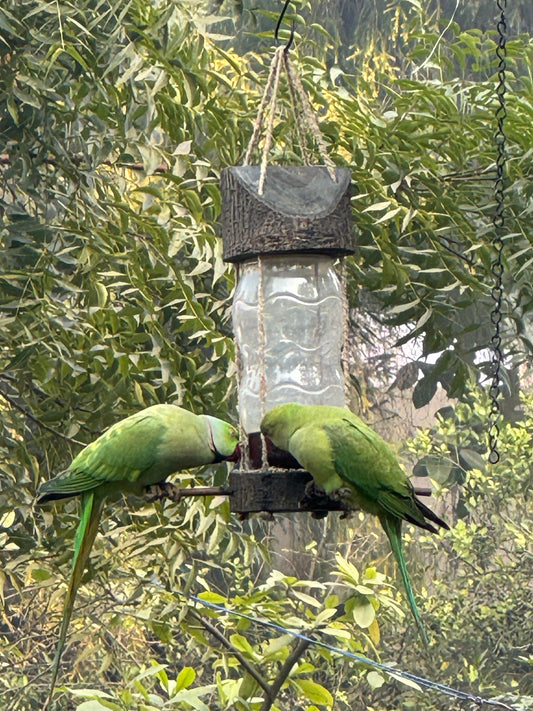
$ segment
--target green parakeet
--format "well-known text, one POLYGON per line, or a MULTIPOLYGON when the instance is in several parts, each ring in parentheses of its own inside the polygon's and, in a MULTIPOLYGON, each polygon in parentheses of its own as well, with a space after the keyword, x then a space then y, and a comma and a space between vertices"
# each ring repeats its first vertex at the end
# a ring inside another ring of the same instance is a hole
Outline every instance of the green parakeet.
POLYGON ((58 499, 81 495, 81 512, 80 521, 75 537, 71 576, 65 601, 57 649, 52 668, 52 679, 48 699, 44 708, 48 707, 51 702, 75 598, 90 551, 96 535, 105 498, 110 495, 129 492, 140 495, 146 487, 163 482, 171 474, 180 470, 205 465, 226 459, 236 459, 239 451, 237 430, 225 421, 205 415, 197 415, 174 405, 158 404, 140 411, 115 424, 78 454, 67 469, 54 478, 44 483, 39 489, 37 503, 41 504, 58 499))
POLYGON ((313 476, 315 484, 327 494, 338 495, 350 505, 377 516, 387 535, 403 581, 412 613, 423 640, 427 647, 427 637, 421 621, 408 575, 401 545, 401 528, 403 519, 433 533, 438 532, 432 523, 447 529, 448 525, 418 499, 409 479, 401 468, 393 452, 384 440, 358 417, 346 408, 326 406, 305 406, 293 402, 275 407, 266 414, 261 423, 261 432, 278 447, 289 452, 313 476))

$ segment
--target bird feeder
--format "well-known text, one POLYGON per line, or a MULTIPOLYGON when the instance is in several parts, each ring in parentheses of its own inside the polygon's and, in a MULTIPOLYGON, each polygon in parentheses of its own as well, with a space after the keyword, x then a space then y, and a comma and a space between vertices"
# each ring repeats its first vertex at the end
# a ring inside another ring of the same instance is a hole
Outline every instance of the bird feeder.
POLYGON ((238 398, 241 423, 245 438, 243 466, 230 474, 231 506, 233 511, 244 514, 259 511, 302 511, 302 500, 308 504, 307 510, 340 509, 338 502, 308 500, 304 490, 310 478, 288 454, 268 445, 268 451, 259 432, 262 415, 276 405, 294 401, 310 405, 345 406, 345 385, 342 361, 346 324, 346 300, 338 269, 339 259, 353 253, 353 230, 350 206, 350 170, 336 167, 333 173, 323 166, 268 166, 260 187, 260 166, 243 166, 224 169, 221 179, 223 258, 237 265, 237 281, 233 304, 233 323, 239 375, 238 398))

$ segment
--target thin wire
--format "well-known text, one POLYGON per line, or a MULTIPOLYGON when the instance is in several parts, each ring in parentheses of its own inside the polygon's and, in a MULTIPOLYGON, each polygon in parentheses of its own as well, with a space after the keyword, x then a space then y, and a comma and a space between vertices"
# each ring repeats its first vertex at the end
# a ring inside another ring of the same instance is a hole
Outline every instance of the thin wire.
POLYGON ((505 205, 504 178, 506 163, 506 139, 504 125, 507 114, 505 101, 506 87, 506 60, 507 52, 506 43, 507 27, 505 15, 508 0, 497 0, 497 6, 500 11, 500 17, 497 24, 498 42, 496 53, 499 61, 497 93, 498 107, 495 113, 497 125, 495 136, 497 152, 494 192, 496 207, 493 217, 494 237, 492 243, 495 255, 491 270, 494 278, 491 294, 494 306, 490 316, 494 331, 491 339, 492 357, 492 379, 489 391, 490 405, 489 436, 489 452, 488 459, 491 464, 496 464, 500 459, 498 444, 500 429, 500 417, 501 373, 503 361, 501 328, 503 293, 503 236, 505 224, 505 205))
MULTIPOLYGON (((239 460, 239 467, 241 471, 250 469, 250 452, 248 436, 246 432, 241 418, 239 418, 239 442, 241 450, 241 456, 239 460)), ((243 376, 243 355, 241 351, 240 340, 235 340, 235 351, 236 373, 238 398, 240 396, 243 376)), ((235 273, 236 277, 235 286, 235 291, 242 278, 242 265, 238 262, 235 266, 235 273)), ((236 307, 234 303, 233 309, 236 307)))
POLYGON ((348 295, 348 279, 347 266, 345 260, 341 261, 341 282, 343 309, 343 316, 344 320, 343 329, 343 342, 341 354, 344 383, 344 394, 345 406, 349 406, 350 382, 350 368, 349 357, 350 331, 349 327, 350 323, 349 317, 350 313, 348 295))
POLYGON ((407 671, 375 661, 365 656, 356 654, 314 638, 292 629, 286 628, 271 621, 258 618, 244 613, 229 609, 222 605, 205 600, 197 596, 177 593, 188 599, 226 615, 233 615, 249 621, 260 626, 272 629, 346 657, 355 661, 369 665, 395 677, 401 677, 424 687, 438 691, 443 694, 474 703, 479 706, 486 704, 512 710, 514 708, 500 701, 484 698, 419 676, 407 671))

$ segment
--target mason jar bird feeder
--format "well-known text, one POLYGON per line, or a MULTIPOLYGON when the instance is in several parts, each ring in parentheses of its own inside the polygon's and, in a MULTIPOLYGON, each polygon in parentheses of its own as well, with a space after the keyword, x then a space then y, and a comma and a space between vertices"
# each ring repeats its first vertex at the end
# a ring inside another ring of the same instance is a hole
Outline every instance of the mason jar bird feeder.
MULTIPOLYGON (((353 229, 350 205, 350 170, 336 167, 333 173, 323 166, 268 166, 260 189, 260 166, 243 166, 224 169, 221 179, 223 258, 237 265, 237 281, 233 304, 233 324, 237 355, 239 412, 244 438, 242 467, 230 474, 231 506, 235 512, 247 514, 256 511, 300 511, 309 477, 288 454, 265 444, 260 434, 261 417, 275 405, 293 401, 308 404, 345 405, 345 385, 342 358, 345 341, 347 311, 344 290, 339 274, 339 259, 353 253, 353 229), (291 469, 290 476, 277 468, 291 469)), ((310 503, 307 510, 340 508, 333 502, 310 503)))

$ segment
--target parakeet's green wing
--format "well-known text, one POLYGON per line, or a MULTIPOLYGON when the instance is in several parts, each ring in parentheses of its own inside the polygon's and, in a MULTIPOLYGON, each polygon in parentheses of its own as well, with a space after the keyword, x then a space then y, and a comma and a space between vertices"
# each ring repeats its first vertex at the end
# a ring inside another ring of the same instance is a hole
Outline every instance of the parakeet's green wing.
POLYGON ((399 466, 391 449, 380 437, 364 424, 352 419, 343 418, 342 424, 331 425, 327 422, 324 426, 330 445, 336 473, 355 490, 363 508, 372 513, 378 514, 383 511, 431 531, 436 531, 426 520, 416 501, 411 483, 399 466))
POLYGON ((156 458, 158 445, 164 436, 167 425, 161 419, 148 411, 141 411, 136 415, 118 423, 105 432, 100 438, 83 450, 73 462, 71 466, 72 470, 90 469, 96 479, 101 481, 118 480, 128 479, 134 481, 138 473, 147 469, 152 466, 156 458))
POLYGON ((40 490, 41 497, 40 502, 87 491, 107 482, 122 481, 135 481, 139 474, 154 465, 158 445, 164 435, 165 426, 161 419, 146 411, 142 411, 114 425, 101 436, 81 451, 64 473, 44 483, 40 490))

